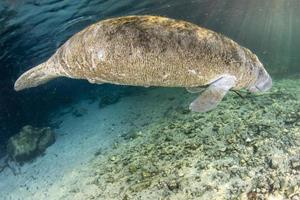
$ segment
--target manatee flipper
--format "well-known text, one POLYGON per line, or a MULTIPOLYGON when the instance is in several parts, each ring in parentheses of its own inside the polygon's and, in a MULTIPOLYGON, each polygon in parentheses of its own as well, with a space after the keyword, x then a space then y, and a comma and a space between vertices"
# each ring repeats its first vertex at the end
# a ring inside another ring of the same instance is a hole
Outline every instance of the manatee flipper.
POLYGON ((198 112, 206 112, 211 110, 215 108, 221 101, 226 94, 231 88, 235 86, 236 78, 235 76, 227 75, 222 76, 222 77, 210 84, 208 88, 196 99, 191 103, 189 107, 191 111, 198 112))
POLYGON ((17 91, 19 91, 28 88, 35 87, 39 85, 43 84, 51 80, 60 76, 56 71, 55 73, 54 67, 52 70, 51 68, 49 69, 47 62, 45 62, 27 71, 18 78, 14 85, 14 89, 17 91))
POLYGON ((197 87, 186 87, 186 90, 190 93, 199 93, 205 90, 206 88, 204 86, 201 86, 197 87))

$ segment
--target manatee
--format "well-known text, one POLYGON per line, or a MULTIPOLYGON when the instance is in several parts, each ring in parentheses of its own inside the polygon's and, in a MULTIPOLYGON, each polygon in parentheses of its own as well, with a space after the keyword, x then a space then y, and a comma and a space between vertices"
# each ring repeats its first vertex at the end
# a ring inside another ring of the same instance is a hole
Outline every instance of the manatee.
POLYGON ((105 83, 138 86, 186 87, 189 92, 200 92, 205 89, 189 106, 192 111, 201 112, 206 112, 216 107, 229 90, 236 90, 245 89, 254 93, 268 91, 272 85, 272 80, 257 56, 248 49, 241 46, 232 40, 218 33, 188 22, 157 16, 126 16, 103 20, 91 25, 74 35, 68 40, 45 62, 29 70, 20 76, 15 83, 14 88, 18 91, 40 85, 58 77, 67 77, 77 79, 85 79, 92 83, 100 84, 105 83))

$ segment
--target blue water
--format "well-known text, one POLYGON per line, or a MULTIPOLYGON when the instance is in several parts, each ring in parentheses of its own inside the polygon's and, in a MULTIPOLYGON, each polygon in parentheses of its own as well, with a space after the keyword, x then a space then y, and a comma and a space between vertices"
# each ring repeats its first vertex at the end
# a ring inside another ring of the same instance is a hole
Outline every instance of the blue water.
MULTIPOLYGON (((62 0, 2 0, 0 4, 0 114, 0 143, 5 142, 9 136, 13 135, 24 125, 29 124, 41 126, 47 124, 48 114, 59 107, 69 104, 79 99, 87 97, 86 91, 92 91, 101 87, 101 90, 110 91, 112 86, 103 86, 91 85, 84 81, 77 81, 61 79, 35 89, 17 93, 13 89, 13 83, 19 75, 28 69, 44 61, 52 55, 58 47, 64 43, 72 35, 87 26, 99 20, 116 16, 139 14, 161 15, 189 21, 224 34, 255 52, 261 59, 272 76, 279 78, 288 77, 300 73, 300 58, 299 54, 300 44, 300 1, 296 0, 262 0, 175 0, 171 1, 165 0, 148 0, 144 1, 136 0, 74 0, 70 1, 62 0)), ((125 87, 124 90, 135 91, 134 89, 125 87)))
POLYGON ((265 199, 269 195, 279 195, 278 199, 300 199, 300 142, 299 138, 300 112, 299 90, 300 66, 300 0, 43 0, 0 0, 0 199, 89 199, 97 199, 96 193, 106 199, 126 199, 145 199, 145 192, 151 192, 156 197, 163 199, 172 199, 172 195, 197 199, 265 199), (189 21, 225 35, 254 52, 258 56, 273 79, 275 84, 271 91, 262 95, 230 93, 214 112, 201 114, 189 112, 188 105, 198 94, 189 94, 183 89, 158 89, 105 84, 101 85, 91 84, 84 80, 76 80, 61 78, 40 86, 19 92, 14 91, 13 86, 16 79, 27 70, 45 61, 70 37, 87 26, 100 20, 118 16, 133 15, 139 14, 159 15, 189 21), (56 138, 55 143, 25 164, 16 162, 12 156, 7 153, 7 142, 10 137, 16 135, 25 124, 40 128, 50 126, 56 138))

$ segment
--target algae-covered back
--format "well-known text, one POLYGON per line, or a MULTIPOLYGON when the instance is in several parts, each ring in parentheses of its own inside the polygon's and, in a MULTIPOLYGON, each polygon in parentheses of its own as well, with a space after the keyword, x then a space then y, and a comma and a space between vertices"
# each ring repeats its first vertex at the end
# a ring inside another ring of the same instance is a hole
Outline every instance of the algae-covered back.
POLYGON ((178 20, 165 17, 145 15, 137 15, 135 16, 127 16, 100 21, 86 28, 72 37, 61 47, 51 59, 56 61, 60 66, 61 70, 61 75, 73 78, 86 79, 93 83, 109 83, 129 85, 150 86, 191 87, 205 85, 225 74, 229 74, 237 78, 236 88, 243 88, 256 81, 257 70, 259 61, 256 55, 249 50, 241 46, 232 40, 218 33, 199 26, 186 21, 178 20))

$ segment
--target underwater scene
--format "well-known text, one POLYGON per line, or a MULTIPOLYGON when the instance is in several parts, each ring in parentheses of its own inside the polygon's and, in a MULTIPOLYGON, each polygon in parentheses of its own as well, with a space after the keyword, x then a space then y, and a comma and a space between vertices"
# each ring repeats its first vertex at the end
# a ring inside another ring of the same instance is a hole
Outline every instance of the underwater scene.
POLYGON ((0 0, 0 200, 206 200, 300 200, 300 0, 112 0, 0 0))

